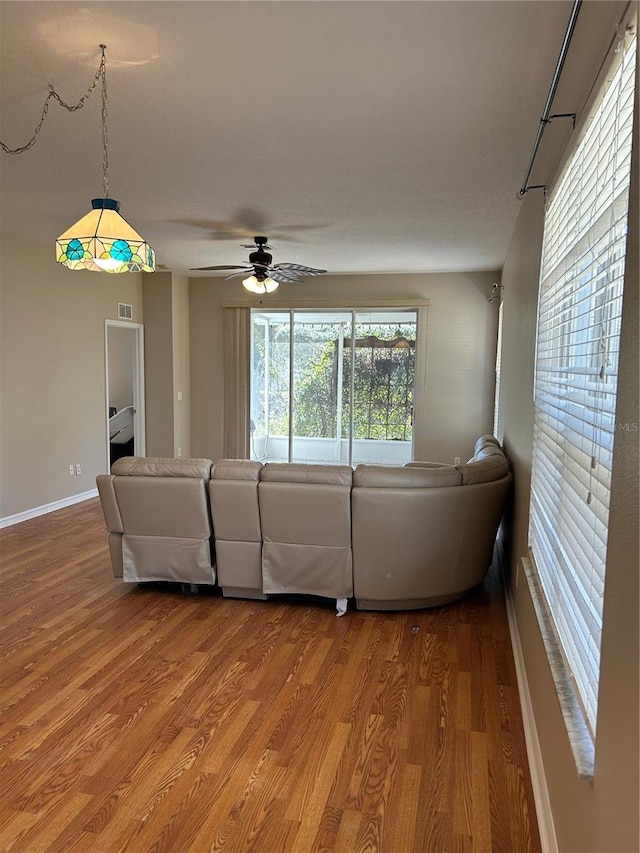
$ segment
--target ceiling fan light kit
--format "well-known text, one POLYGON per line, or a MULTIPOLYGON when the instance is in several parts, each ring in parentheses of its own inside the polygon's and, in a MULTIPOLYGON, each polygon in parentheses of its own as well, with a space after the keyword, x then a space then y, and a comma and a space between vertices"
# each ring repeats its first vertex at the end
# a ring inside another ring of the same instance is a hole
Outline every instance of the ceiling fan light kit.
POLYGON ((247 291, 259 294, 270 293, 275 291, 279 287, 279 283, 268 276, 258 276, 254 274, 243 280, 243 285, 247 291))

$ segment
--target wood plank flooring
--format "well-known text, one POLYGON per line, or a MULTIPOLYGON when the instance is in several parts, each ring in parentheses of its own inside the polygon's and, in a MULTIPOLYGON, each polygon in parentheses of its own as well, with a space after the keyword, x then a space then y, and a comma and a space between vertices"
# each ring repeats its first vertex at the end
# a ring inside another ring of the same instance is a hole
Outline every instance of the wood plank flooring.
POLYGON ((267 853, 403 853, 487 851, 518 853, 540 850, 502 589, 493 577, 463 602, 432 610, 385 614, 350 611, 339 619, 332 608, 289 601, 249 602, 209 595, 185 596, 175 590, 131 587, 112 577, 101 510, 97 499, 0 531, 0 850, 56 853, 85 851, 267 853))

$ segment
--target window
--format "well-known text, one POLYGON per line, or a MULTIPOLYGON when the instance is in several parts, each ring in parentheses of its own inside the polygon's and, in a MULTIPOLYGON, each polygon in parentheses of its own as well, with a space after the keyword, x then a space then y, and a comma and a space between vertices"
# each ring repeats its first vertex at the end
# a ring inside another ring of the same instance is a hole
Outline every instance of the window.
POLYGON ((413 398, 417 310, 390 309, 367 311, 314 311, 310 310, 270 311, 257 309, 252 312, 251 457, 263 461, 282 461, 402 464, 412 458, 413 398))
POLYGON ((529 542, 540 583, 565 662, 571 674, 591 732, 595 735, 609 506, 626 238, 633 118, 636 38, 618 53, 618 62, 594 105, 575 149, 546 205, 538 312, 533 453, 529 542))

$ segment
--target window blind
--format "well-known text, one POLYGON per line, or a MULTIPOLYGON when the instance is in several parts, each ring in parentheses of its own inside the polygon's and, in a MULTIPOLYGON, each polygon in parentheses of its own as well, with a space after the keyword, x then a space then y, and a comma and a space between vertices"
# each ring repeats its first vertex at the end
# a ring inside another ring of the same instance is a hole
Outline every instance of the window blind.
POLYGON ((590 729, 595 735, 609 507, 627 223, 633 119, 636 43, 634 37, 623 51, 620 47, 618 61, 594 104, 576 148, 562 172, 546 207, 538 309, 534 396, 534 423, 529 544, 558 640, 578 691, 590 729))

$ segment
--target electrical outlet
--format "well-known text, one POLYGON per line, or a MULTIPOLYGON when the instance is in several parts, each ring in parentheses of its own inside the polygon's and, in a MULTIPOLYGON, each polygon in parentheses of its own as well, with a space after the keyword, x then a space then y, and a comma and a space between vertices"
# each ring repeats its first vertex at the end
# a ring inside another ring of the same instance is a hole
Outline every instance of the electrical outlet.
POLYGON ((76 475, 80 476, 82 472, 81 469, 81 464, 79 463, 77 463, 75 467, 75 471, 76 475))
POLYGON ((177 449, 177 457, 181 457, 182 455, 182 449, 183 448, 179 447, 177 449))
POLYGON ((459 456, 455 456, 457 457, 454 457, 454 465, 459 465, 461 461, 461 459, 459 456))
POLYGON ((74 466, 75 465, 71 464, 69 466, 69 475, 72 476, 74 475, 74 466))

